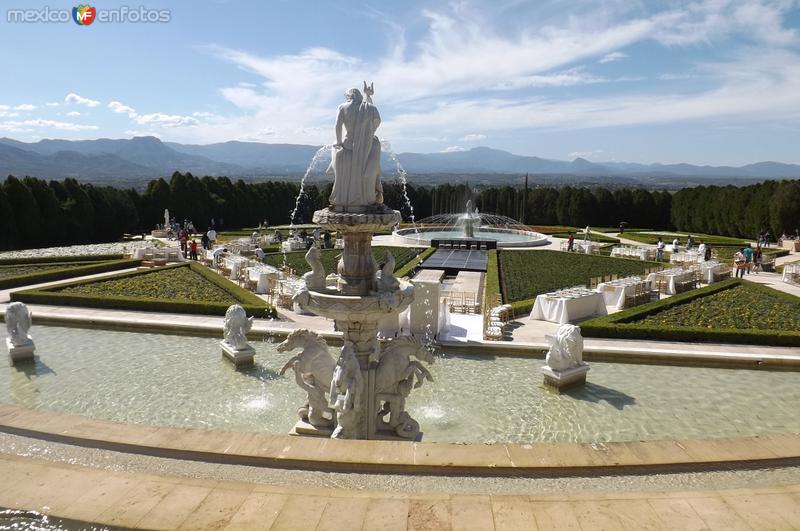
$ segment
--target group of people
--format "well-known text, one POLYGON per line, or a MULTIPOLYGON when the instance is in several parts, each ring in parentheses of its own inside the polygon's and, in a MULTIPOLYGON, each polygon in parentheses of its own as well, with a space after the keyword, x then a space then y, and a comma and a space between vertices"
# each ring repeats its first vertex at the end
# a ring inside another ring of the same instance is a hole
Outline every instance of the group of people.
MULTIPOLYGON (((697 248, 697 253, 702 257, 703 261, 709 261, 712 257, 712 253, 711 246, 706 244, 704 240, 701 240, 697 248)), ((666 244, 661 237, 659 237, 656 246, 656 257, 657 261, 663 261, 664 257, 664 252, 666 248, 666 244)), ((688 235, 686 242, 686 251, 692 251, 695 247, 695 242, 692 236, 688 235)), ((681 244, 679 239, 676 235, 672 243, 672 252, 675 253, 680 252, 680 246, 681 244)))
POLYGON ((734 254, 734 265, 736 278, 743 278, 745 274, 750 274, 751 271, 757 275, 762 268, 762 260, 763 256, 760 242, 755 249, 749 246, 741 248, 734 254))

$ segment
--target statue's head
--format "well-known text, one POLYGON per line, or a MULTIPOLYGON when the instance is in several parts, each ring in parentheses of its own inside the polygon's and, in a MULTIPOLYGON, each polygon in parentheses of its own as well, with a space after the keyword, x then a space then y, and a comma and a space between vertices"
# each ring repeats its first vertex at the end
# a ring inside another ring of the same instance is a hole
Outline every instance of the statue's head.
POLYGON ((346 91, 344 95, 348 102, 353 102, 357 104, 361 103, 363 99, 362 93, 356 88, 351 88, 346 91))

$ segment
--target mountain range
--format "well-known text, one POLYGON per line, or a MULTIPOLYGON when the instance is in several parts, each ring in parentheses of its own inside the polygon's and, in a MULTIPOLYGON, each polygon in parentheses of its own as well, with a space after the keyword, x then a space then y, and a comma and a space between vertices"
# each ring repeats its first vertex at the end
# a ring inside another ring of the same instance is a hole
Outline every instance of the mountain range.
MULTIPOLYGON (((233 141, 204 145, 196 145, 164 142, 154 137, 135 137, 131 139, 66 140, 48 139, 27 143, 8 138, 0 138, 0 175, 32 176, 48 179, 71 177, 94 182, 135 181, 170 175, 175 171, 190 172, 195 175, 222 175, 247 178, 270 176, 296 177, 303 174, 320 146, 292 144, 272 144, 233 141)), ((700 166, 688 164, 646 164, 619 162, 593 162, 582 158, 566 161, 519 155, 486 147, 477 147, 470 150, 440 153, 401 153, 397 156, 408 174, 505 174, 558 175, 590 178, 595 181, 614 178, 650 181, 675 178, 741 179, 800 178, 800 165, 771 162, 760 162, 739 167, 725 166, 700 166)), ((395 165, 384 152, 382 163, 386 174, 394 173, 395 165)), ((324 163, 315 169, 318 176, 325 171, 324 163)))

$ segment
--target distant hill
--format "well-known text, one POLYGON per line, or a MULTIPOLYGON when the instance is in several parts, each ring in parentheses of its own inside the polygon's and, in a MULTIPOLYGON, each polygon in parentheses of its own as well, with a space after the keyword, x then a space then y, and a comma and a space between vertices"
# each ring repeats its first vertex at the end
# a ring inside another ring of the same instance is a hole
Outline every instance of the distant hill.
MULTIPOLYGON (((193 145, 165 142, 153 137, 135 137, 131 139, 104 139, 75 141, 50 139, 27 143, 8 138, 0 138, 0 175, 28 175, 51 179, 74 177, 94 181, 126 181, 172 175, 173 171, 190 172, 196 175, 225 175, 230 177, 297 176, 304 172, 319 146, 288 144, 272 144, 233 141, 204 145, 193 145)), ((800 178, 800 165, 771 162, 760 162, 740 167, 716 166, 699 166, 687 164, 644 164, 620 162, 592 162, 582 158, 564 161, 517 155, 501 150, 484 147, 477 147, 469 150, 440 153, 402 153, 397 156, 408 173, 419 175, 456 175, 527 174, 552 177, 563 176, 567 181, 616 182, 639 182, 643 184, 683 183, 722 182, 727 179, 757 180, 771 178, 800 178)), ((384 153, 382 164, 387 175, 394 173, 394 165, 384 153)), ((324 163, 317 167, 317 175, 322 174, 326 168, 324 163)))

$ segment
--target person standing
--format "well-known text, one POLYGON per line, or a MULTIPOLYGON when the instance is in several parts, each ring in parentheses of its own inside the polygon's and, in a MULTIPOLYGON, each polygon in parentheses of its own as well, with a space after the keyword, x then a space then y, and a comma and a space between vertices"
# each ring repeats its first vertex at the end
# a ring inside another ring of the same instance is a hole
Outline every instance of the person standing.
POLYGON ((735 274, 736 278, 743 278, 744 274, 744 270, 746 266, 746 261, 744 253, 744 248, 742 248, 734 254, 734 260, 735 274))
POLYGON ((656 247, 656 258, 659 262, 663 261, 664 250, 665 250, 666 245, 662 239, 663 238, 659 237, 658 240, 656 247))
POLYGON ((745 273, 748 274, 750 273, 753 263, 753 255, 754 253, 752 248, 749 246, 744 248, 743 252, 745 259, 745 273))
POLYGON ((688 251, 692 249, 694 245, 694 241, 691 235, 690 234, 687 238, 687 242, 686 247, 687 251, 688 251))
POLYGON ((190 255, 191 259, 196 261, 197 259, 197 243, 195 239, 192 239, 189 245, 190 255))
POLYGON ((203 249, 207 249, 209 250, 212 248, 209 244, 209 239, 207 235, 208 234, 204 232, 201 237, 201 245, 203 249))
POLYGON ((679 252, 679 240, 677 237, 673 240, 672 247, 672 252, 675 253, 679 252))
POLYGON ((567 247, 567 251, 570 252, 574 250, 574 236, 571 230, 568 234, 568 238, 567 243, 568 243, 567 247))
MULTIPOLYGON (((706 245, 704 241, 705 240, 701 240, 699 245, 698 248, 698 254, 703 261, 707 261, 706 254, 706 245)), ((688 247, 688 242, 687 244, 687 249, 688 247)))
POLYGON ((762 268, 762 263, 763 255, 761 246, 757 246, 753 254, 753 271, 757 275, 762 268))

